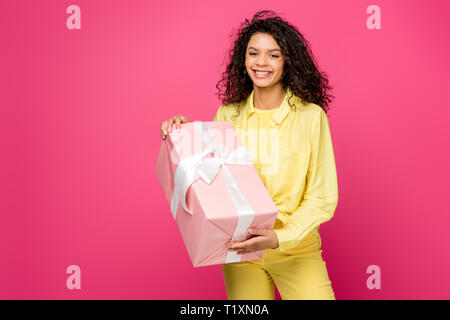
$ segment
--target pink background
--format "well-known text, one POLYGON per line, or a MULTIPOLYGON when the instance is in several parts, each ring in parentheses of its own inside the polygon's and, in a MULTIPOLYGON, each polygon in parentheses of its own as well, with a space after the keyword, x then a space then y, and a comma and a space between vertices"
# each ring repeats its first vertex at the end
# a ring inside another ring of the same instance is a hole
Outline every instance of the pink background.
POLYGON ((221 103, 217 99, 215 86, 223 70, 231 32, 246 18, 263 9, 275 10, 299 28, 310 42, 321 68, 328 73, 336 97, 329 115, 337 166, 340 197, 335 217, 321 227, 325 260, 337 299, 450 299, 449 215, 448 194, 450 132, 448 95, 450 2, 446 0, 422 1, 403 0, 391 1, 233 1, 118 1, 6 0, 0 2, 1 146, 0 299, 226 299, 220 265, 193 269, 154 171, 160 140, 160 122, 177 113, 187 115, 192 120, 211 120, 221 103), (373 3, 381 7, 381 30, 368 30, 366 8, 373 3), (81 7, 81 30, 68 30, 66 9, 71 3, 81 7), (66 268, 73 263, 81 268, 81 290, 68 290, 66 268), (377 264, 381 269, 381 290, 368 290, 366 267, 377 264))

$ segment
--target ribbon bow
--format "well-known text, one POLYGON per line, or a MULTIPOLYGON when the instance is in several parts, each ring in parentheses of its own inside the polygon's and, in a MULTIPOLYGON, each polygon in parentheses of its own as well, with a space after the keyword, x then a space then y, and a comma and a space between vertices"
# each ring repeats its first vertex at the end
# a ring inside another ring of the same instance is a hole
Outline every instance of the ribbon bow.
POLYGON ((175 219, 179 201, 188 213, 192 214, 187 205, 186 200, 186 194, 190 185, 198 179, 201 178, 205 183, 210 184, 218 174, 222 166, 224 167, 224 172, 230 192, 237 201, 239 203, 247 202, 240 189, 226 166, 230 164, 252 165, 252 155, 249 150, 244 147, 240 147, 234 150, 227 156, 227 148, 222 145, 217 145, 210 143, 204 150, 180 161, 175 173, 175 185, 172 198, 171 211, 175 219), (212 153, 214 157, 204 158, 212 153))

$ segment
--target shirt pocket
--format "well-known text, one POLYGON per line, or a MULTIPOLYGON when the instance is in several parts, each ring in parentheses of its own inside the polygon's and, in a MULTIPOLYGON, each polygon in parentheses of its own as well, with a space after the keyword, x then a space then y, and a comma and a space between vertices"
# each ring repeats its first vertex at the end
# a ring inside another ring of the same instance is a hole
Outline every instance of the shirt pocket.
POLYGON ((306 151, 300 150, 281 150, 278 155, 274 160, 270 169, 265 172, 262 172, 262 175, 268 178, 271 184, 282 197, 285 197, 284 193, 299 190, 306 176, 308 161, 308 156, 306 151))
POLYGON ((300 150, 280 150, 280 163, 281 167, 286 169, 288 174, 295 174, 301 172, 306 171, 308 164, 308 152, 305 150, 298 149, 300 150))

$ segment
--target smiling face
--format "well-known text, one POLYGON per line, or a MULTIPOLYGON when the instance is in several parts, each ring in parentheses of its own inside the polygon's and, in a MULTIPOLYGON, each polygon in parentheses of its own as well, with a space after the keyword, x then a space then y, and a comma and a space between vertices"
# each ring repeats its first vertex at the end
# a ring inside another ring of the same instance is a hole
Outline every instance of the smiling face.
POLYGON ((247 46, 245 65, 248 74, 252 80, 255 86, 262 87, 269 87, 278 84, 282 78, 285 59, 278 44, 271 34, 264 33, 254 33, 250 39, 247 46), (262 71, 260 73, 256 71, 262 71))

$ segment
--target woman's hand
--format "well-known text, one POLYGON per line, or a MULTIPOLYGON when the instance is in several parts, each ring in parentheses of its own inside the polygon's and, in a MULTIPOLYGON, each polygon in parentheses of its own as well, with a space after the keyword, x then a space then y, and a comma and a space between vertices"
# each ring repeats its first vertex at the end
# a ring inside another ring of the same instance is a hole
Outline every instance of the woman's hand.
POLYGON ((273 230, 257 229, 249 229, 248 232, 254 236, 246 241, 238 242, 231 242, 227 243, 229 250, 235 251, 239 254, 247 253, 261 250, 278 248, 279 244, 278 239, 276 234, 273 230))
POLYGON ((175 124, 176 129, 181 127, 181 123, 185 123, 190 122, 188 118, 182 115, 177 115, 172 117, 168 120, 162 122, 160 132, 162 139, 165 139, 168 132, 171 132, 173 124, 175 124))

